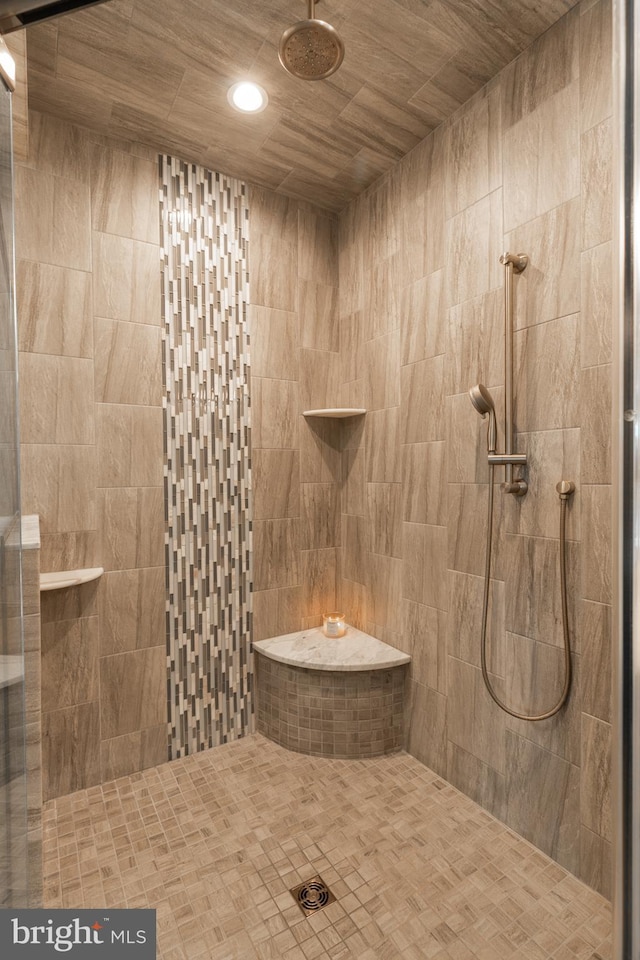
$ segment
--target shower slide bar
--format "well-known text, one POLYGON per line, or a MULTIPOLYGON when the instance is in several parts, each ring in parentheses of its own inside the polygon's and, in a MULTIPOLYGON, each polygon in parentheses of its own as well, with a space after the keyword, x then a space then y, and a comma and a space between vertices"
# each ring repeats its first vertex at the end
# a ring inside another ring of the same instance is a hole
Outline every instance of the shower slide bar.
POLYGON ((528 262, 528 256, 521 254, 513 255, 507 252, 500 257, 500 261, 505 267, 505 282, 504 286, 505 296, 505 452, 503 461, 489 461, 495 463, 505 463, 505 478, 502 488, 503 492, 523 497, 527 492, 528 486, 524 479, 513 479, 513 466, 518 464, 526 465, 526 455, 513 455, 513 438, 514 434, 513 417, 513 274, 523 272, 528 262))

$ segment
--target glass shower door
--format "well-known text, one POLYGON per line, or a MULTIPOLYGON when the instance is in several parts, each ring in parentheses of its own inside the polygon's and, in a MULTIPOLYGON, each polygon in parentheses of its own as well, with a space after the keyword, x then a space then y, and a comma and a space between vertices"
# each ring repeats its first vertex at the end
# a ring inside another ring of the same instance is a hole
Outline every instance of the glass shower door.
POLYGON ((14 290, 14 237, 11 117, 11 94, 0 75, 0 908, 27 905, 28 875, 24 662, 21 562, 21 527, 18 466, 19 458, 17 410, 17 359, 14 290))

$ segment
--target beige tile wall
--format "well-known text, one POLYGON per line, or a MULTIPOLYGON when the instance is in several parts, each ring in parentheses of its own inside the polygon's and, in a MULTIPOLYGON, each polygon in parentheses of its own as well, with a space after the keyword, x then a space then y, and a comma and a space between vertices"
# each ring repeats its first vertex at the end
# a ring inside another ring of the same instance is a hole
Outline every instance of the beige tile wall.
POLYGON ((30 154, 16 169, 16 219, 23 512, 40 514, 43 572, 100 565, 106 570, 100 582, 42 595, 42 670, 43 784, 45 800, 167 759, 164 600, 163 442, 157 164, 154 153, 99 139, 83 130, 33 112, 30 116, 30 154))
POLYGON ((343 434, 339 603, 353 623, 413 655, 409 751, 588 882, 610 894, 610 621, 611 583, 610 527, 611 259, 611 10, 607 0, 576 8, 340 216, 340 322, 341 402, 363 399, 369 410, 364 426, 343 434), (497 494, 489 663, 496 689, 517 709, 540 710, 554 703, 562 684, 562 641, 558 568, 558 479, 571 478, 579 488, 569 510, 569 606, 575 679, 569 705, 557 718, 535 725, 509 719, 490 700, 481 681, 479 651, 487 503, 486 429, 468 401, 467 388, 481 380, 494 392, 501 422, 504 399, 502 249, 529 254, 529 267, 515 282, 515 379, 518 446, 529 453, 529 494, 520 503, 497 494))
MULTIPOLYGON (((99 565, 106 569, 100 582, 43 597, 43 664, 44 794, 47 799, 166 760, 166 707, 164 602, 162 392, 157 176, 155 154, 102 140, 87 131, 32 112, 30 157, 17 168, 18 283, 22 430, 23 510, 41 515, 42 571, 99 565)), ((337 221, 308 205, 252 189, 251 205, 254 527, 257 638, 317 624, 324 609, 334 606, 339 515, 340 449, 335 424, 303 421, 302 409, 334 405, 339 380, 337 308, 337 221)))
POLYGON ((341 475, 340 426, 335 421, 304 420, 302 410, 336 406, 339 380, 338 274, 338 222, 333 216, 297 201, 252 186, 249 197, 250 233, 250 301, 254 579, 254 639, 259 640, 321 623, 322 613, 335 605, 337 554, 340 532, 339 492, 341 475))

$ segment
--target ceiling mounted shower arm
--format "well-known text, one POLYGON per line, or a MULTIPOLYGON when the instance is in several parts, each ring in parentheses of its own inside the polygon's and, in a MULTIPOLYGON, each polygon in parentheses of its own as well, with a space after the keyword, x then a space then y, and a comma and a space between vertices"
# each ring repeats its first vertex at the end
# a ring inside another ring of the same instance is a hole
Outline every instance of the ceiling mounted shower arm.
POLYGON ((505 267, 505 302, 504 306, 505 342, 505 450, 503 460, 505 467, 505 480, 501 487, 504 492, 519 496, 526 494, 528 486, 524 479, 513 479, 513 465, 526 465, 526 454, 514 454, 513 447, 514 430, 513 419, 513 274, 522 272, 527 267, 528 257, 522 254, 514 255, 506 252, 500 257, 500 261, 505 267))

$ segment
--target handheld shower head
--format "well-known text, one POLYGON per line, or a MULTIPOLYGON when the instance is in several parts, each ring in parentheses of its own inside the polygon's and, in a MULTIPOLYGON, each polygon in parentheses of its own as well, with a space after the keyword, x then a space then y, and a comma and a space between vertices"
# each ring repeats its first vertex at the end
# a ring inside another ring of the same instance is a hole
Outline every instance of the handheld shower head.
POLYGON ((483 417, 488 413, 495 410, 493 399, 487 388, 482 384, 477 384, 469 390, 470 399, 474 407, 483 417))
POLYGON ((489 415, 489 420, 487 440, 489 453, 495 453, 496 449, 497 435, 497 429, 495 407, 492 396, 486 387, 482 384, 478 384, 469 389, 469 396, 474 407, 483 418, 489 415))

